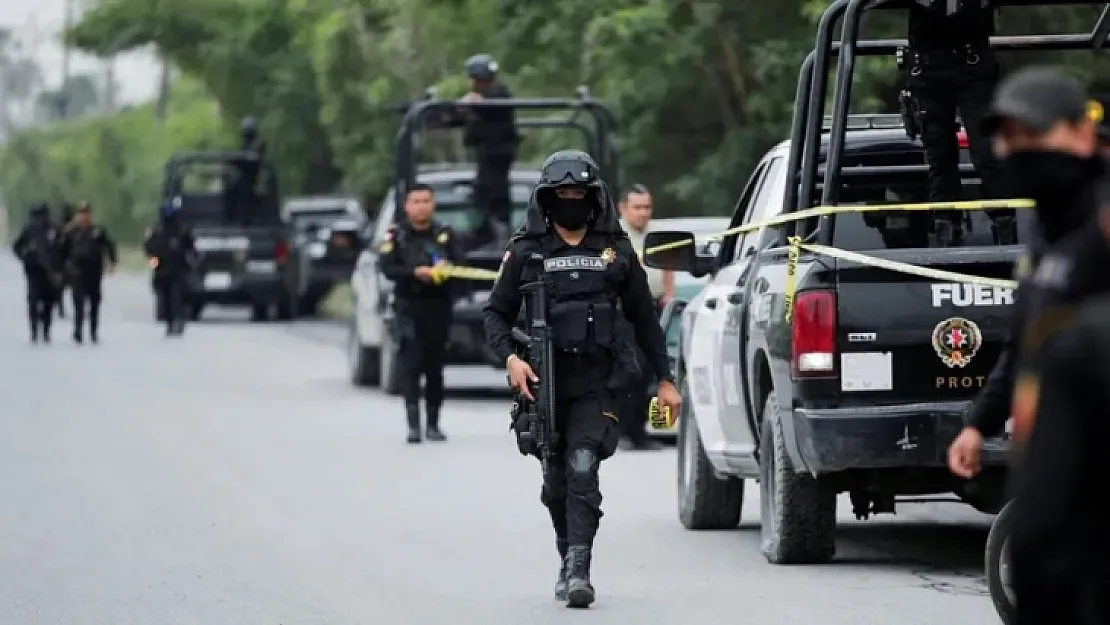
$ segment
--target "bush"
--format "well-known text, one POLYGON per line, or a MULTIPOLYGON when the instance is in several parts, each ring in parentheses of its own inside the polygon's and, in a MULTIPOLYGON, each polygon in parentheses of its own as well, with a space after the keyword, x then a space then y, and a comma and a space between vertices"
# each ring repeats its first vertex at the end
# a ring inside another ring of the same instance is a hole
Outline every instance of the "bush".
POLYGON ((176 82, 163 124, 157 121, 153 104, 133 107, 114 115, 75 120, 17 134, 0 150, 0 187, 13 222, 11 230, 16 231, 22 222, 30 205, 45 201, 55 208, 64 202, 88 201, 93 207, 95 220, 107 227, 123 245, 137 243, 156 212, 164 163, 175 152, 226 147, 234 144, 234 135, 221 119, 215 101, 196 83, 186 79, 176 82))

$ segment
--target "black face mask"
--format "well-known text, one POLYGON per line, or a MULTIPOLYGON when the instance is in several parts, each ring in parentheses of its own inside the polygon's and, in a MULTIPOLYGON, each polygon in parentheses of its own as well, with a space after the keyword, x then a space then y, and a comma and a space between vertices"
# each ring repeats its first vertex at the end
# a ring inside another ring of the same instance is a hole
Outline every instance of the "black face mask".
POLYGON ((591 204, 583 200, 572 200, 554 199, 549 214, 553 222, 559 226, 571 231, 576 231, 585 228, 591 215, 591 204))
POLYGON ((1062 152, 1027 150, 1013 153, 999 162, 1006 176, 1011 197, 1022 199, 1026 198, 1034 200, 1037 204, 1035 209, 1042 236, 1047 242, 1052 242, 1082 226, 1093 211, 1093 204, 1082 197, 1090 192, 1090 183, 1103 173, 1102 160, 1096 157, 1082 157, 1062 152))

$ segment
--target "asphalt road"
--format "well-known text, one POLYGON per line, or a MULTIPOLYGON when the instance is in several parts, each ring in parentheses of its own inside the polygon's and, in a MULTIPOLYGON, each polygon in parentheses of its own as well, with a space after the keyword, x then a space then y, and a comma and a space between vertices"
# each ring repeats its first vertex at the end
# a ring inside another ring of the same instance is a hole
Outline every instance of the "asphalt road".
MULTIPOLYGON (((0 494, 0 623, 18 625, 375 625, 666 624, 979 625, 997 622, 983 584, 981 560, 988 520, 956 504, 906 505, 896 517, 843 524, 837 562, 818 567, 773 567, 759 555, 757 487, 749 487, 743 526, 734 531, 690 533, 675 518, 674 451, 619 454, 602 468, 606 515, 596 548, 594 579, 600 598, 591 611, 569 611, 550 597, 556 562, 548 521, 539 501, 538 466, 518 456, 506 430, 507 399, 495 396, 453 398, 445 409, 446 446, 406 446, 398 401, 354 389, 346 383, 340 329, 323 323, 250 325, 242 313, 217 311, 178 340, 167 340, 150 318, 150 299, 142 278, 115 275, 107 285, 102 345, 78 347, 69 340, 69 320, 63 321, 51 346, 31 346, 27 340, 22 279, 9 257, 0 259, 0 399, 0 494)), ((455 371, 449 381, 500 384, 499 374, 455 371)))

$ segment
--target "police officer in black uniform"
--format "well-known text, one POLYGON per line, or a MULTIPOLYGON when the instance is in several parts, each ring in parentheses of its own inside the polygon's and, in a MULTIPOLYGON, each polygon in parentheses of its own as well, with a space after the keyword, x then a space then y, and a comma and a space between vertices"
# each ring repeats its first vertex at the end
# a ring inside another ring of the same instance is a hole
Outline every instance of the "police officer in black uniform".
POLYGON ((170 201, 161 204, 158 223, 151 229, 144 243, 145 254, 152 260, 154 274, 153 279, 159 304, 166 319, 166 336, 179 336, 183 334, 186 314, 184 297, 187 277, 198 261, 192 234, 189 228, 180 222, 176 206, 170 201))
POLYGON ((27 299, 31 341, 38 342, 40 335, 44 342, 49 343, 53 309, 60 292, 62 264, 60 254, 62 231, 51 222, 48 205, 40 204, 30 208, 28 221, 13 243, 13 252, 22 263, 27 282, 27 299))
POLYGON ((447 439, 440 428, 440 415, 444 392, 443 374, 446 345, 448 341, 455 298, 454 284, 437 276, 435 270, 445 265, 459 262, 463 258, 453 229, 433 219, 435 207, 433 192, 429 185, 417 184, 408 190, 405 201, 406 220, 391 227, 379 248, 381 272, 395 284, 394 298, 395 328, 400 347, 398 356, 408 427, 408 443, 419 443, 422 439, 420 425, 420 406, 421 376, 425 381, 426 427, 424 434, 429 441, 442 442, 447 439))
POLYGON ((102 284, 105 271, 114 272, 118 261, 116 244, 105 228, 91 221, 91 208, 87 202, 81 202, 77 207, 74 219, 66 229, 62 241, 62 257, 71 291, 74 307, 74 341, 79 344, 83 343, 83 334, 87 302, 90 340, 96 344, 99 340, 99 313, 102 297, 102 284), (105 257, 109 262, 105 266, 105 257))
MULTIPOLYGON (((1015 417, 1015 440, 1019 446, 1029 438, 1029 395, 1038 391, 1028 375, 1043 362, 1040 356, 1047 330, 1066 324, 1077 302, 1110 291, 1105 269, 1110 263, 1110 254, 1096 218, 1105 166, 1097 151, 1096 123, 1103 114, 1077 81, 1052 68, 1030 68, 1011 75, 999 86, 984 130, 995 135, 1001 163, 1012 185, 1013 196, 1033 198, 1042 241, 1022 272, 1010 338, 972 412, 971 421, 949 449, 949 466, 955 474, 968 479, 977 474, 983 437, 1000 434, 1011 415, 1015 417)), ((1069 617, 1078 602, 1058 600, 1061 586, 1075 582, 1076 563, 1086 561, 1064 535, 1071 531, 1059 526, 1058 489, 1074 486, 1055 481, 1041 463, 1031 461, 1031 453, 1024 456, 1012 480, 1015 511, 1010 550, 1013 561, 1019 623, 1082 623, 1069 617)), ((1068 446, 1056 446, 1054 454, 1067 457, 1076 451, 1068 446)), ((1072 520, 1082 524, 1082 515, 1072 520)))
POLYGON ((258 120, 253 117, 246 117, 240 123, 240 149, 248 157, 237 163, 239 170, 240 176, 234 188, 234 212, 241 219, 245 217, 241 212, 246 211, 246 215, 251 215, 256 200, 255 191, 262 162, 266 157, 266 145, 259 135, 258 120))
POLYGON ((555 342, 555 425, 560 434, 556 457, 544 479, 540 499, 549 510, 562 562, 555 595, 572 607, 587 607, 595 598, 589 576, 592 547, 602 513, 598 477, 599 464, 615 452, 620 436, 616 393, 624 389, 638 371, 630 334, 634 336, 660 386, 659 399, 677 413, 680 399, 673 382, 664 341, 645 273, 628 238, 620 227, 613 202, 594 161, 582 151, 561 151, 549 156, 543 167, 541 182, 534 190, 526 222, 509 244, 499 276, 484 311, 485 334, 496 355, 505 361, 512 385, 526 398, 532 399, 528 381, 537 381, 535 372, 515 354, 511 333, 522 305, 521 285, 541 279, 547 283, 549 319, 555 342))
MULTIPOLYGON (((904 96, 916 111, 929 169, 929 201, 960 201, 962 188, 959 170, 959 156, 957 112, 962 120, 968 136, 972 161, 981 179, 983 198, 1001 198, 1005 191, 992 155, 989 138, 981 132, 983 119, 999 76, 999 65, 988 41, 995 31, 995 9, 991 0, 916 0, 910 6, 908 37, 909 47, 901 63, 908 73, 908 92, 904 96)), ((939 211, 933 217, 938 245, 959 245, 963 235, 961 217, 956 211, 939 211)), ((1016 244, 1016 231, 1013 209, 991 210, 997 244, 1016 244)))
MULTIPOLYGON (((510 107, 472 107, 465 116, 468 121, 463 142, 476 151, 477 173, 474 190, 474 201, 486 214, 486 221, 479 231, 499 246, 509 237, 512 208, 510 185, 510 171, 515 160, 519 138, 515 123, 515 111, 510 107)), ((466 104, 492 99, 509 99, 513 97, 507 86, 497 78, 498 64, 489 54, 479 54, 469 58, 464 65, 470 81, 470 92, 462 99, 466 104)))
MULTIPOLYGON (((1065 237, 1091 226, 1098 202, 1097 191, 1106 171, 1101 158, 1096 155, 1096 130, 1088 111, 1089 103, 1085 91, 1079 83, 1050 68, 1029 68, 1008 77, 999 87, 985 129, 998 133, 1016 148, 1004 155, 1000 162, 1012 183, 1010 196, 1031 198, 1037 202, 1036 214, 1040 239, 1031 246, 1031 255, 1019 265, 1019 273, 1026 278, 1038 271, 1046 250, 1061 245, 1065 237), (1063 145, 1049 145, 1051 130, 1068 139, 1063 145)), ((949 465, 959 476, 970 477, 977 472, 982 438, 1001 434, 1010 415, 1019 340, 1023 329, 1052 296, 1024 278, 1020 284, 1015 310, 1014 328, 1000 357, 973 407, 968 425, 950 448, 949 465)), ((1070 246, 1073 253, 1080 248, 1070 246)))

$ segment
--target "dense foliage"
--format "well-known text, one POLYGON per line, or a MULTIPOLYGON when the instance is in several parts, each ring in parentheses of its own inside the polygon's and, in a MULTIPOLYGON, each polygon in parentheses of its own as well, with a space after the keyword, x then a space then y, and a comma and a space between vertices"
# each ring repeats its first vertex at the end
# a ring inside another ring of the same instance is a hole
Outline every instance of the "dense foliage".
MULTIPOLYGON (((87 196, 128 216, 152 208, 159 162, 174 149, 232 140, 226 133, 242 115, 257 114, 289 192, 348 191, 379 197, 390 173, 398 103, 418 97, 432 84, 447 98, 463 94, 462 61, 470 54, 489 51, 500 60, 507 81, 519 96, 571 96, 581 83, 611 107, 619 120, 624 181, 640 181, 662 192, 658 204, 662 214, 728 212, 756 158, 788 133, 799 61, 813 45, 816 20, 827 1, 727 2, 700 0, 579 0, 540 3, 517 0, 203 0, 102 0, 69 34, 73 45, 100 55, 151 43, 219 104, 219 109, 204 104, 191 84, 175 85, 174 112, 166 128, 158 128, 146 108, 132 109, 113 119, 98 119, 31 132, 9 143, 1 164, 4 195, 15 203, 35 197, 87 196)), ((1089 29, 1095 13, 1091 6, 1004 10, 1004 32, 1059 32, 1089 29)), ((891 58, 864 62, 857 79, 855 110, 890 108, 898 83, 891 58)), ((904 16, 896 11, 868 18, 867 33, 899 36, 904 29, 904 16)), ((545 133, 530 143, 527 156, 571 142, 570 136, 545 133)), ((1070 54, 1083 72, 1096 70, 1093 54, 1070 54)), ((459 152, 448 145, 439 151, 443 159, 459 152)))

